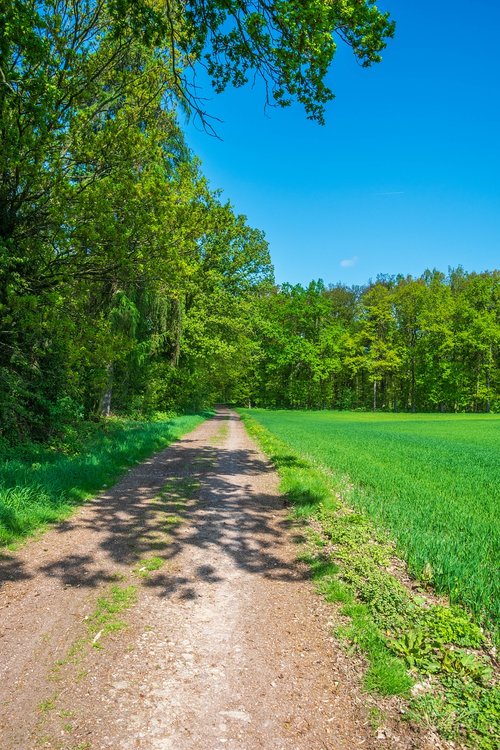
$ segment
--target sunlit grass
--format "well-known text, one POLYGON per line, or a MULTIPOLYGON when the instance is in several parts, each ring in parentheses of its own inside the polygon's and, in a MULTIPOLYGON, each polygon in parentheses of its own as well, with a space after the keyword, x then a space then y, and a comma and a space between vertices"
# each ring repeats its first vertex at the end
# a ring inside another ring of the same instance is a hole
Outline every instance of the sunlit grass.
POLYGON ((204 419, 198 415, 189 415, 158 422, 146 423, 121 420, 110 421, 84 444, 76 455, 69 456, 58 454, 48 449, 23 449, 23 454, 19 458, 11 457, 0 462, 0 546, 11 543, 32 533, 46 524, 58 521, 68 516, 74 507, 103 488, 113 483, 126 468, 159 450, 193 428, 204 419))
POLYGON ((432 583, 436 589, 449 595, 452 602, 461 602, 492 627, 500 614, 499 566, 500 549, 500 417, 495 415, 425 415, 271 411, 251 410, 250 415, 299 453, 339 475, 345 475, 354 486, 349 500, 389 530, 413 572, 432 583))
POLYGON ((243 415, 247 429, 276 467, 280 476, 280 489, 290 501, 292 516, 301 527, 303 546, 300 557, 308 566, 318 591, 329 601, 337 604, 336 611, 342 618, 333 631, 351 652, 363 654, 368 664, 362 683, 367 691, 386 696, 397 695, 402 699, 406 716, 434 727, 446 738, 477 750, 496 750, 498 744, 500 693, 495 676, 496 655, 488 635, 463 607, 435 601, 422 586, 408 586, 397 576, 398 566, 394 566, 395 547, 386 531, 365 512, 353 509, 364 489, 346 476, 307 457, 253 419, 245 411, 243 415), (417 686, 427 685, 423 695, 417 686))

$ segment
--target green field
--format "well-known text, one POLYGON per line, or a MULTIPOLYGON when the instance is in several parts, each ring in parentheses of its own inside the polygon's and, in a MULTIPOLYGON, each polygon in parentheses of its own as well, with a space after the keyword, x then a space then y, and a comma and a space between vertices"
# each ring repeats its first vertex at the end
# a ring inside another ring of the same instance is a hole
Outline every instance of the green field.
POLYGON ((323 412, 271 411, 242 409, 298 453, 338 474, 346 475, 355 487, 350 500, 388 530, 397 543, 399 552, 408 561, 411 572, 432 581, 437 590, 448 594, 452 602, 461 602, 491 626, 497 625, 500 608, 500 417, 492 415, 424 415, 323 412))
POLYGON ((46 524, 56 522, 68 516, 77 505, 117 479, 126 467, 138 462, 177 439, 204 420, 201 415, 188 415, 156 422, 141 422, 113 419, 101 424, 87 440, 83 440, 77 451, 72 455, 65 455, 50 449, 32 444, 9 451, 6 455, 0 457, 0 546, 11 543, 32 533, 46 524))

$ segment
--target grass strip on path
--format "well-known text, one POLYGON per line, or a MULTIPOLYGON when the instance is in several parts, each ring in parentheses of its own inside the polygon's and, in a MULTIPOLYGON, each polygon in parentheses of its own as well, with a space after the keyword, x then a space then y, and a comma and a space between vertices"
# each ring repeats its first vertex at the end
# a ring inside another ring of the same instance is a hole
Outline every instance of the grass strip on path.
POLYGON ((385 532, 365 514, 354 510, 354 500, 362 490, 348 482, 345 477, 318 466, 268 430, 242 410, 246 427, 275 465, 281 478, 281 490, 292 501, 295 518, 303 520, 308 543, 303 556, 310 566, 317 587, 327 599, 340 605, 340 613, 348 623, 337 628, 337 635, 366 657, 368 664, 364 682, 366 689, 384 696, 397 695, 406 701, 406 715, 438 729, 443 736, 478 750, 495 750, 500 744, 500 693, 492 642, 466 610, 457 605, 451 606, 428 593, 424 584, 420 588, 409 580, 396 558, 396 548, 385 532))
POLYGON ((144 459, 178 439, 202 422, 205 417, 201 415, 187 415, 156 422, 141 422, 117 419, 108 420, 100 426, 97 432, 81 445, 75 455, 66 455, 47 449, 32 446, 19 450, 21 455, 17 458, 11 454, 0 463, 0 546, 13 543, 33 533, 47 524, 56 522, 68 517, 76 506, 102 489, 114 483, 126 468, 144 459))

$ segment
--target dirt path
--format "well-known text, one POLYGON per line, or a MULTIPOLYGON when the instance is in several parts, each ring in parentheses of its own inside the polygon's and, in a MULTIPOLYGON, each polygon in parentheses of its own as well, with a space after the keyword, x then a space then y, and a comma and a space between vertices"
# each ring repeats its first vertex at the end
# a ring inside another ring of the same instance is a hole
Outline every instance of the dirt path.
POLYGON ((277 477, 246 434, 237 416, 223 410, 176 444, 128 473, 114 488, 83 508, 76 516, 14 554, 0 556, 0 750, 34 750, 40 748, 64 750, 258 750, 331 750, 412 747, 407 736, 377 737, 367 721, 368 709, 349 660, 330 636, 329 608, 313 591, 304 568, 297 561, 296 529, 291 526, 277 490, 277 477), (112 634, 87 630, 99 597, 113 586, 135 585, 138 601, 120 616, 129 626, 112 634))

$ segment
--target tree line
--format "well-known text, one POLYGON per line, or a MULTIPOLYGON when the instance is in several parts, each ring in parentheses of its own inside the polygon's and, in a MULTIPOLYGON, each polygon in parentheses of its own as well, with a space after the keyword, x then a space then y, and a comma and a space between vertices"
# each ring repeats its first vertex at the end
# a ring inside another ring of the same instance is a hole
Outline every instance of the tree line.
POLYGON ((241 335, 239 317, 232 312, 237 300, 242 306, 251 289, 272 273, 267 245, 261 232, 252 228, 207 184, 199 164, 186 145, 177 115, 185 100, 179 89, 180 64, 171 49, 172 35, 166 33, 162 2, 125 3, 84 0, 6 2, 0 49, 0 424, 2 438, 13 441, 28 439, 46 440, 83 418, 116 411, 148 415, 157 410, 197 408, 212 398, 211 382, 241 335))
POLYGON ((347 0, 341 3, 192 0, 5 0, 1 4, 0 51, 0 438, 16 442, 25 439, 46 440, 84 418, 117 412, 149 415, 159 410, 200 408, 241 377, 241 361, 248 349, 253 296, 273 278, 268 249, 262 232, 252 228, 206 182, 197 159, 187 148, 178 117, 193 116, 210 132, 214 121, 204 107, 205 96, 196 85, 196 69, 203 66, 216 92, 261 77, 269 105, 287 106, 294 100, 302 104, 308 117, 323 122, 325 103, 334 96, 324 81, 340 38, 364 67, 376 61, 395 28, 391 19, 370 1, 347 0))
POLYGON ((418 278, 400 276, 381 276, 364 287, 326 286, 321 280, 306 287, 284 284, 260 300, 259 313, 255 319, 254 360, 245 383, 247 399, 257 405, 281 408, 381 409, 395 411, 500 411, 500 271, 468 273, 459 267, 446 274, 427 270, 418 278))

